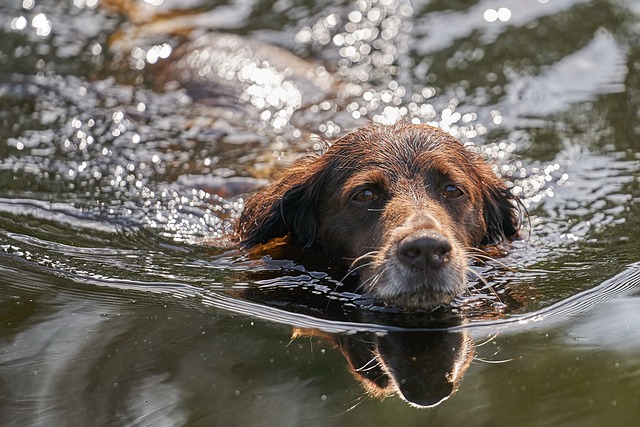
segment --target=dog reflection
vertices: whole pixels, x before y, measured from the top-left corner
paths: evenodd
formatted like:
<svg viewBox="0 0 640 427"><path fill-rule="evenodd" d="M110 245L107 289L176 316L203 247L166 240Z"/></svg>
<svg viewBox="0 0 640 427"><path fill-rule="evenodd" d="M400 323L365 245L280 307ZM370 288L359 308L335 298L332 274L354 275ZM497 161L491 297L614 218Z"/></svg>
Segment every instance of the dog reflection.
<svg viewBox="0 0 640 427"><path fill-rule="evenodd" d="M466 332L431 331L427 332L392 332L382 335L376 333L334 334L304 330L296 330L293 337L308 336L319 336L335 344L345 357L352 373L369 395L381 398L397 395L414 407L424 408L436 406L453 394L457 389L468 367L473 359L474 347L473 341Z"/></svg>

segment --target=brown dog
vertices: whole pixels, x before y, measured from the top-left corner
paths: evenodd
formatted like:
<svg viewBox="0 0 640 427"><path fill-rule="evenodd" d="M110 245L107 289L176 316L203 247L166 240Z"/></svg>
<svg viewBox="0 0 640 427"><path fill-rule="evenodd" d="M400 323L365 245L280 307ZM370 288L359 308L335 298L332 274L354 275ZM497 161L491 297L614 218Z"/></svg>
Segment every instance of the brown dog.
<svg viewBox="0 0 640 427"><path fill-rule="evenodd" d="M299 160L274 183L259 191L248 199L236 230L247 248L285 235L294 244L320 247L331 260L348 266L360 275L360 286L375 298L389 304L410 308L429 308L450 302L464 291L469 252L479 245L495 243L518 234L520 216L516 200L486 162L466 149L452 136L433 127L403 123L393 126L374 126L358 130L339 139L320 157L309 157Z"/></svg>

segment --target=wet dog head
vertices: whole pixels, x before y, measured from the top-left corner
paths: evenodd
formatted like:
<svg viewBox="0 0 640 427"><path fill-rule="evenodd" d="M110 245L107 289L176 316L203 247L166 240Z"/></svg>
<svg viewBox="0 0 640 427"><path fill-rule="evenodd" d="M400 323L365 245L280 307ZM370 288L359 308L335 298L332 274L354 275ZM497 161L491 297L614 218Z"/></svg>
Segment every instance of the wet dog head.
<svg viewBox="0 0 640 427"><path fill-rule="evenodd" d="M394 126L376 126L357 130L336 141L322 156L302 159L285 172L278 181L255 194L248 200L236 230L248 247L287 235L292 242L308 246L318 245L332 260L349 266L360 275L361 286L375 298L391 304L412 308L427 308L447 303L464 291L468 250L479 245L493 243L517 234L519 216L512 196L487 163L466 149L450 135L430 126L401 124Z"/></svg>

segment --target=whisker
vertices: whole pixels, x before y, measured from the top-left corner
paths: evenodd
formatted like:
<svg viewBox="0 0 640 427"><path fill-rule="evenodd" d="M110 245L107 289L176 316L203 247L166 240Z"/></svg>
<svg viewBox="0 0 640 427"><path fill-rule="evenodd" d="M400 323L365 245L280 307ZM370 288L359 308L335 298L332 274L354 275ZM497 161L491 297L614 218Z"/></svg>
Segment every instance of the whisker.
<svg viewBox="0 0 640 427"><path fill-rule="evenodd" d="M374 357L372 357L369 361L360 367L353 369L357 372L364 372L369 371L379 366L380 362Z"/></svg>
<svg viewBox="0 0 640 427"><path fill-rule="evenodd" d="M364 291L366 287L372 287L376 285L380 278L384 270L381 272L361 282L357 288L356 287L356 292L363 291Z"/></svg>
<svg viewBox="0 0 640 427"><path fill-rule="evenodd" d="M360 269L373 264L373 261L357 266L353 266L365 259L375 257L381 252L376 250L377 251L371 251L364 254L354 259L351 263L346 273L340 281L340 282L344 281L347 277L355 272Z"/></svg>
<svg viewBox="0 0 640 427"><path fill-rule="evenodd" d="M359 265L360 266L352 267L357 263L361 261L370 257L375 257L380 251L372 251L360 256L353 260L345 275L336 283L334 288L333 288L332 292L337 292L338 287L345 281L348 276L362 269L374 264L373 261ZM363 288L363 284L367 282L366 281L360 283L356 289L356 293ZM330 297L325 308L328 309L331 301Z"/></svg>
<svg viewBox="0 0 640 427"><path fill-rule="evenodd" d="M350 266L350 268L355 264L360 261L367 258L372 257L379 255L380 251L381 250L372 250L354 259L353 260Z"/></svg>
<svg viewBox="0 0 640 427"><path fill-rule="evenodd" d="M501 364L510 362L514 360L516 360L516 358L507 359L501 360L493 360L483 359L475 356L474 361L477 360L477 361L489 364Z"/></svg>
<svg viewBox="0 0 640 427"><path fill-rule="evenodd" d="M369 281L368 286L371 288L376 287L379 282L381 278L385 275L387 268L386 264L383 269L375 275Z"/></svg>
<svg viewBox="0 0 640 427"><path fill-rule="evenodd" d="M355 292L359 292L364 291L368 284L374 280L376 276L372 276L372 277L360 282L355 290Z"/></svg>
<svg viewBox="0 0 640 427"><path fill-rule="evenodd" d="M485 340L481 342L477 342L475 345L476 348L478 348L488 344L492 342L498 335L499 334L495 333L493 334L485 339Z"/></svg>
<svg viewBox="0 0 640 427"><path fill-rule="evenodd" d="M478 272L471 268L467 267L466 269L466 273L470 273L474 276L482 283L486 286L490 286L489 285L486 279Z"/></svg>
<svg viewBox="0 0 640 427"><path fill-rule="evenodd" d="M350 407L345 410L341 413L334 415L331 416L332 418L336 418L345 414L353 410L365 401L365 395L362 395L357 398L355 403Z"/></svg>
<svg viewBox="0 0 640 427"><path fill-rule="evenodd" d="M479 279L479 281L483 284L485 289L488 289L493 296L501 303L503 302L500 296L493 286L489 284L489 282L479 273L473 269L468 267L466 269L466 273L470 273ZM473 295L470 288L467 288L470 294Z"/></svg>
<svg viewBox="0 0 640 427"><path fill-rule="evenodd" d="M497 264L501 267L512 272L516 270L514 268L501 261L495 257L489 255L484 251L480 249L471 247L465 247L464 250L468 258L478 261L483 262L489 261Z"/></svg>
<svg viewBox="0 0 640 427"><path fill-rule="evenodd" d="M361 269L374 264L374 262L370 262L368 263L362 264L354 268L349 268L349 269L345 275L344 275L340 281L341 282L342 282L350 275Z"/></svg>
<svg viewBox="0 0 640 427"><path fill-rule="evenodd" d="M517 359L513 358L500 360L490 360L485 358L481 358L477 356L475 357L474 358L474 363L476 359L477 361L489 364L500 364L510 362ZM490 357L496 357L501 351L501 349L497 349ZM493 340L497 334L495 334L487 341L485 342L489 342Z"/></svg>

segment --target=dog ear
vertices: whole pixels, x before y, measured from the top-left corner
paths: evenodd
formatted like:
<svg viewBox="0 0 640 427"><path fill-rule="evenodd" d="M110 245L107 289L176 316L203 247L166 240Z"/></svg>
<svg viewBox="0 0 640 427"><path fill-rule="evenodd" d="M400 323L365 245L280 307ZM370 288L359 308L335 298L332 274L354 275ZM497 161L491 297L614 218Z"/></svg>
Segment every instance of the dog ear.
<svg viewBox="0 0 640 427"><path fill-rule="evenodd" d="M493 244L509 238L515 237L519 233L521 222L521 213L520 209L521 205L513 194L501 183L488 184L484 191L484 206L485 234L481 244Z"/></svg>
<svg viewBox="0 0 640 427"><path fill-rule="evenodd" d="M323 165L322 158L308 157L298 161L290 168L274 183L260 190L249 198L245 203L245 207L236 225L236 233L241 237L241 244L247 247L251 247L288 234L293 242L308 247L314 245L316 236L317 210L326 165Z"/></svg>

